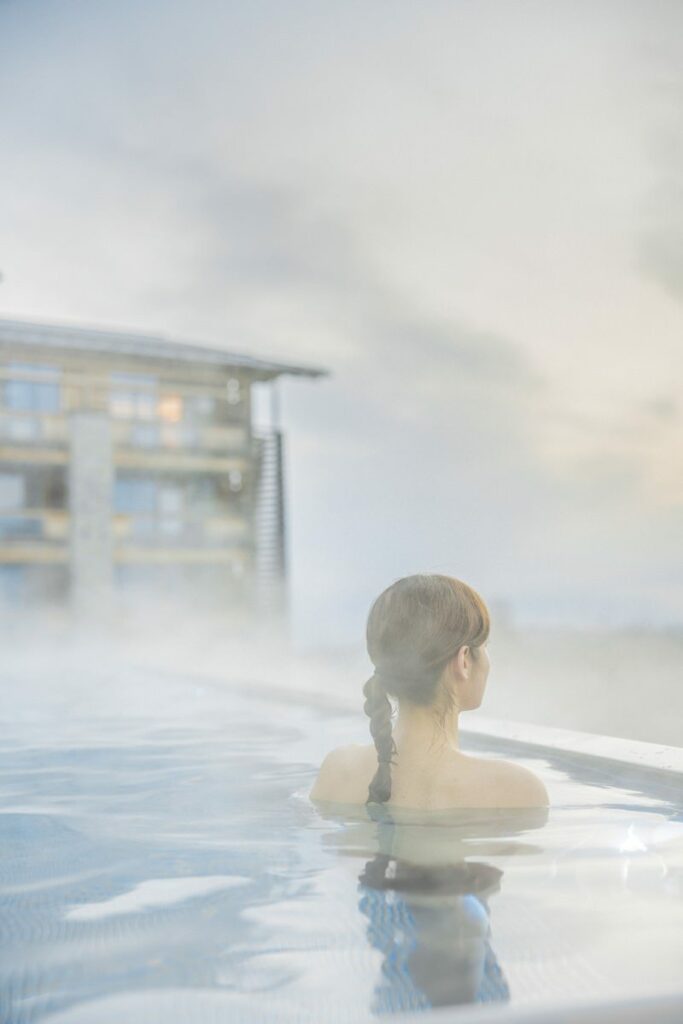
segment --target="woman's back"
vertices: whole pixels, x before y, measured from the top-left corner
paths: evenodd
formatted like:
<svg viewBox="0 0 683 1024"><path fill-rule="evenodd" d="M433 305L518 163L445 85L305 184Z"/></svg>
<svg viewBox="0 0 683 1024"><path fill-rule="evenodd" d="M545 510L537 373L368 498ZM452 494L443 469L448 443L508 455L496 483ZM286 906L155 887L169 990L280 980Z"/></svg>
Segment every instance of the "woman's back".
<svg viewBox="0 0 683 1024"><path fill-rule="evenodd" d="M399 749L392 770L391 796L388 805L433 810L460 808L536 807L549 805L548 794L542 781L532 772L522 766L510 762L475 757L448 749L439 752ZM374 745L355 745L335 749L325 758L311 795L311 799L350 804L365 804L369 785L377 769L377 753Z"/></svg>
<svg viewBox="0 0 683 1024"><path fill-rule="evenodd" d="M367 650L375 671L363 686L364 705L374 745L338 748L326 757L311 795L313 799L352 804L376 803L418 809L541 807L550 803L543 783L530 770L509 762L478 758L463 754L459 747L459 713L474 710L482 704L490 665L487 647L491 619L484 601L471 587L455 578L438 574L417 574L396 581L378 596L370 610L366 630Z"/></svg>

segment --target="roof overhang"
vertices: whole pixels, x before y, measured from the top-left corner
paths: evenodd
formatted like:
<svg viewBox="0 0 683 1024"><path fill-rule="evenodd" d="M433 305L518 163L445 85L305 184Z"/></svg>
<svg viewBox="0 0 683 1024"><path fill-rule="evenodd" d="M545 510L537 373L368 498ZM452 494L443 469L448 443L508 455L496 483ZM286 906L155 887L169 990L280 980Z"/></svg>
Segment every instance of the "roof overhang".
<svg viewBox="0 0 683 1024"><path fill-rule="evenodd" d="M0 348L9 346L89 353L93 355L121 355L148 360L175 361L196 365L200 364L247 371L256 380L269 380L282 375L301 376L313 378L330 375L326 369L257 358L211 346L184 341L174 341L163 336L106 330L79 326L68 326L26 321L0 320Z"/></svg>

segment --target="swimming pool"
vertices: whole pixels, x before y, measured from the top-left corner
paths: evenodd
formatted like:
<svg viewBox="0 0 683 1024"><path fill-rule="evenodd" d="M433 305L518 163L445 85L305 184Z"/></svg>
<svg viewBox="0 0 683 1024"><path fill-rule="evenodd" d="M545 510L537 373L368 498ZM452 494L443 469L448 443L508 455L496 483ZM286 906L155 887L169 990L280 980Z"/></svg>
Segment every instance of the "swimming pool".
<svg viewBox="0 0 683 1024"><path fill-rule="evenodd" d="M515 759L541 774L551 795L551 811L465 812L421 816L311 806L306 795L324 752L340 742L367 742L363 715L317 707L252 685L216 687L202 680L99 667L86 680L6 680L0 734L1 943L0 1018L4 1024L135 1022L352 1022L412 1014L464 1021L494 1014L502 1020L553 1019L551 1010L668 997L655 1015L645 1001L642 1020L681 1020L683 845L680 775L463 731L462 749Z"/></svg>

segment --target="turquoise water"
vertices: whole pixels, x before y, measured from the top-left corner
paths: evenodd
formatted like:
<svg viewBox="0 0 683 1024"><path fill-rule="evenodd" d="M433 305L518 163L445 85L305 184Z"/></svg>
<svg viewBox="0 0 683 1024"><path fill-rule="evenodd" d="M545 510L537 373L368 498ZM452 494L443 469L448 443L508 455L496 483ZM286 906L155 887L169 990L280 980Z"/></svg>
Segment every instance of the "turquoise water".
<svg viewBox="0 0 683 1024"><path fill-rule="evenodd" d="M268 1021L354 1022L394 1012L479 1003L528 1004L643 995L676 989L681 975L683 832L679 783L673 778L565 756L511 749L463 736L463 748L528 764L544 778L554 804L549 811L472 811L425 816L313 806L306 797L322 754L337 742L366 742L363 716L336 715L245 688L224 690L180 679L111 673L92 696L87 680L63 688L11 682L0 732L0 941L0 1019L5 1024L39 1021L108 1022Z"/></svg>

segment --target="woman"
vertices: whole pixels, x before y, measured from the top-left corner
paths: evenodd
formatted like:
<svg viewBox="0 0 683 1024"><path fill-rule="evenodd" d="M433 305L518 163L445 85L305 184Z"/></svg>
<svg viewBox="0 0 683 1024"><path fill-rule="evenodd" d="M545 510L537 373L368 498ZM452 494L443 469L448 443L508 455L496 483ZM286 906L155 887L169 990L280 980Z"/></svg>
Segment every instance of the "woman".
<svg viewBox="0 0 683 1024"><path fill-rule="evenodd" d="M365 704L374 745L338 748L326 756L311 794L311 799L351 804L388 803L392 806L431 810L465 807L522 807L547 806L549 802L544 783L531 771L513 763L465 755L459 748L459 713L481 706L489 670L489 659L486 647L490 626L489 612L480 596L464 582L441 574L417 574L400 579L378 596L369 613L366 636L368 654L376 670L364 686ZM398 720L392 734L392 709L389 696L398 701Z"/></svg>

